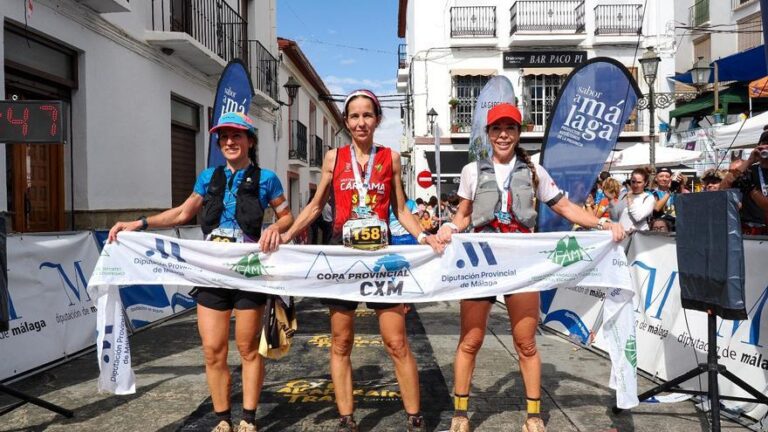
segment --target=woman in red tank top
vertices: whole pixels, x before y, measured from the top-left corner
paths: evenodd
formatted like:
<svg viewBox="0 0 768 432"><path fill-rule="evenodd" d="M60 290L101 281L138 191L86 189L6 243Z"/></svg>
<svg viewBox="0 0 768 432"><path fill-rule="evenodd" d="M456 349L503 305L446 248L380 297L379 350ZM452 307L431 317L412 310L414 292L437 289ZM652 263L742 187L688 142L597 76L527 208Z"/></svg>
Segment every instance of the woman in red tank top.
<svg viewBox="0 0 768 432"><path fill-rule="evenodd" d="M438 253L442 253L443 245L422 230L418 222L405 205L405 195L402 188L400 154L387 148L373 144L373 135L382 118L381 106L373 92L358 89L346 98L343 115L354 142L348 146L329 150L324 158L321 179L313 199L302 211L290 229L281 236L282 243L288 242L305 229L317 218L331 195L334 211L332 244L339 244L344 223L362 213L368 213L386 223L390 206L405 229L423 244L429 244ZM407 414L406 431L426 431L420 411L420 395L417 365L407 340L405 322L406 307L402 304L368 302L366 306L375 310L379 320L381 335L389 356L393 359L404 407ZM330 307L332 340L330 354L331 373L336 401L340 416L338 431L358 431L353 416L353 388L350 356L354 341L354 323L356 302L326 299L322 302Z"/></svg>

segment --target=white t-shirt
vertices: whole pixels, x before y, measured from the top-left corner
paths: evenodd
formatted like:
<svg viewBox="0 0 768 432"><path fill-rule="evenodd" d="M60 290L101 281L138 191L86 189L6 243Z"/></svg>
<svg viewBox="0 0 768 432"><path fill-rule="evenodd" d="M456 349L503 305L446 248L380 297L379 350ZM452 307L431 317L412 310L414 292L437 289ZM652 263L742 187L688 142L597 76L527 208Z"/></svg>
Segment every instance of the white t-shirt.
<svg viewBox="0 0 768 432"><path fill-rule="evenodd" d="M656 200L650 193L644 192L640 194L634 194L630 192L633 197L632 205L627 205L620 215L619 222L626 231L649 231L648 218L652 214ZM627 196L621 196L623 200L627 201Z"/></svg>
<svg viewBox="0 0 768 432"><path fill-rule="evenodd" d="M470 200L474 200L474 195L477 187L478 173L477 162L471 162L463 167L461 174L459 187L456 193L461 197ZM547 202L556 197L561 191L554 182L546 170L538 164L533 163L538 177L538 187L536 191L536 196L540 202ZM517 157L513 157L511 161L507 164L494 163L494 170L497 184L503 186L514 166Z"/></svg>

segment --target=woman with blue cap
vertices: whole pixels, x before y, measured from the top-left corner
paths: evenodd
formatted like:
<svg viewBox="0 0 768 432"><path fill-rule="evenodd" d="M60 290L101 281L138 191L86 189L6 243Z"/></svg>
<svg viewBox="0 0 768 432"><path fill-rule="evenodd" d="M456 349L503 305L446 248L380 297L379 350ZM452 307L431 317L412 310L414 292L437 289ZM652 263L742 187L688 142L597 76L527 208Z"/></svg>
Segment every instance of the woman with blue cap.
<svg viewBox="0 0 768 432"><path fill-rule="evenodd" d="M118 232L170 227L187 223L200 213L201 227L206 240L224 242L259 242L262 251L275 248L280 241L280 235L294 222L280 182L274 172L259 167L256 162L257 133L252 120L244 114L231 112L223 114L210 133L218 133L218 144L226 162L223 166L206 168L198 177L191 195L179 206L155 215L128 222L117 222L109 232L109 241L116 241ZM243 416L237 430L243 432L256 431L255 414L264 379L264 362L258 351L260 330L266 298L264 294L224 288L198 287L196 291L198 328L202 341L207 380L217 421L214 432L229 432L233 430L230 407L231 376L227 361L231 314L235 311L235 340L241 357L242 371ZM262 231L263 213L270 206L278 217L275 223Z"/></svg>

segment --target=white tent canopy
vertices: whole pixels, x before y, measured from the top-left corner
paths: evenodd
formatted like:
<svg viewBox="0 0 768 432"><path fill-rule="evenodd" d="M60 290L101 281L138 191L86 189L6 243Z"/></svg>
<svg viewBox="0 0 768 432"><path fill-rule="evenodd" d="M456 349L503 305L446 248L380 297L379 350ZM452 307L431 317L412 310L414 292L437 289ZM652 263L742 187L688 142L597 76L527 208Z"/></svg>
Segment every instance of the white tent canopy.
<svg viewBox="0 0 768 432"><path fill-rule="evenodd" d="M715 148L720 149L725 149L729 148L734 149L749 147L754 147L757 143L764 126L768 125L768 111L750 118L748 118L744 121L723 126L715 130Z"/></svg>
<svg viewBox="0 0 768 432"><path fill-rule="evenodd" d="M632 169L642 167L650 166L650 144L638 143L619 152L611 167L613 169ZM655 153L655 165L658 167L669 166L669 167L698 161L701 157L701 151L693 151L671 147L663 147L656 144Z"/></svg>
<svg viewBox="0 0 768 432"><path fill-rule="evenodd" d="M603 166L603 170L609 170L609 166L613 161L614 165L618 157L619 151L611 151ZM531 156L532 162L536 163L541 164L540 160L541 152ZM568 160L562 162L560 165L568 165Z"/></svg>

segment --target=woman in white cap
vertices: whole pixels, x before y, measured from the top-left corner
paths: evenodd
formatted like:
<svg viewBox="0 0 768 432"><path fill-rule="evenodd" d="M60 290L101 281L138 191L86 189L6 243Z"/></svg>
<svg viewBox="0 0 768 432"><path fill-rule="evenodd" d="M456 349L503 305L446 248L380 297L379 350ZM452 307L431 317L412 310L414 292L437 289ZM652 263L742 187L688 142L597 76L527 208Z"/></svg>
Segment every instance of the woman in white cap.
<svg viewBox="0 0 768 432"><path fill-rule="evenodd" d="M109 242L116 240L118 232L169 227L185 224L200 213L202 230L207 240L225 242L259 242L262 250L269 250L279 244L280 234L286 231L293 221L281 184L274 172L259 167L256 162L257 135L252 120L246 115L231 112L222 115L217 125L209 133L218 133L218 143L226 162L225 166L207 168L198 176L192 194L179 206L155 215L128 222L117 222L109 232ZM256 431L255 415L264 379L264 362L258 351L260 330L266 298L264 294L223 288L197 287L195 296L197 301L198 329L201 337L206 369L206 377L218 422L213 432L229 432L233 430L230 403L231 376L227 360L231 317L233 310L237 323L235 327L235 340L240 353L242 368L243 415L237 430L243 432ZM277 221L262 232L264 210L271 206L277 216Z"/></svg>
<svg viewBox="0 0 768 432"><path fill-rule="evenodd" d="M341 244L345 223L370 224L378 230L386 230L390 206L403 227L422 244L429 244L438 252L442 252L442 245L421 229L417 220L407 207L401 180L401 166L400 155L389 148L374 143L374 133L382 118L381 106L376 96L368 90L356 90L345 99L343 117L353 139L350 145L328 151L323 162L321 179L313 199L302 211L291 228L281 236L284 244L307 227L319 216L326 202L332 197L333 218L331 244ZM366 302L367 307L374 309L378 317L381 335L386 349L394 364L401 395L406 413L406 431L426 431L420 408L420 395L417 365L408 343L405 324L406 306L401 303L378 303ZM329 299L322 302L330 308L331 334L330 367L337 407L340 415L337 432L353 432L359 430L352 414L354 410L351 358L351 352L354 345L354 321L357 302ZM379 237L385 245L385 237Z"/></svg>
<svg viewBox="0 0 768 432"><path fill-rule="evenodd" d="M521 114L517 107L503 102L488 111L486 129L493 150L491 159L468 163L462 170L458 194L461 200L452 222L443 225L436 236L442 242L450 242L452 235L469 229L474 232L529 233L534 230L536 218L535 199L545 202L551 209L571 222L584 227L612 231L614 240L622 240L625 234L621 226L597 217L569 201L557 187L545 169L533 162L519 144L521 120ZM540 414L541 384L541 359L536 347L535 334L539 319L539 292L506 295L505 299L515 346L519 359L527 403L527 417L523 427L523 432L542 432L546 429ZM470 430L467 413L469 394L476 357L483 343L489 312L496 297L465 299L460 304L461 331L454 364L454 413L450 432L466 432Z"/></svg>

